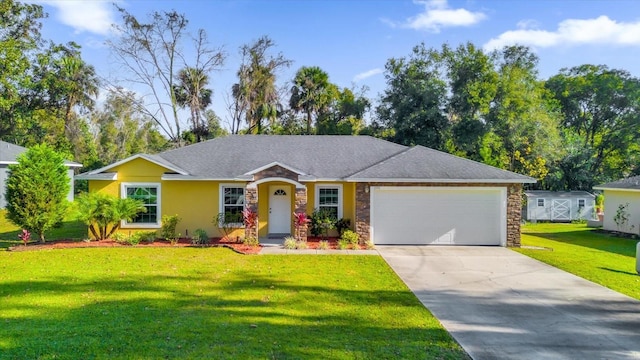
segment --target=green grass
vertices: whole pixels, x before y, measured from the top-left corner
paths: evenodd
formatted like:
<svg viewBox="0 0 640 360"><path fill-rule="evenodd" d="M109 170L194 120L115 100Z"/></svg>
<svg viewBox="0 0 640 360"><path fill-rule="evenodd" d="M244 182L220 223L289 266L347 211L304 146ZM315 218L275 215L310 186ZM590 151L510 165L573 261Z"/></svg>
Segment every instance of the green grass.
<svg viewBox="0 0 640 360"><path fill-rule="evenodd" d="M467 359L467 355L399 279L379 256L242 256L227 249L161 248L98 248L11 252L0 252L0 353L2 358L48 359L145 359L174 358L257 359Z"/></svg>
<svg viewBox="0 0 640 360"><path fill-rule="evenodd" d="M87 238L88 231L87 226L81 222L77 221L70 215L65 220L60 228L53 229L45 233L45 240L74 239L78 240ZM22 230L6 219L6 209L0 209L0 249L21 244L22 242L18 239L18 235ZM37 241L37 235L32 233L32 240L33 242Z"/></svg>
<svg viewBox="0 0 640 360"><path fill-rule="evenodd" d="M640 300L640 279L635 270L635 256L637 240L622 238L588 228L583 224L554 224L543 223L539 224L526 224L522 230L522 245L545 247L554 250L513 249L516 251L619 292Z"/></svg>

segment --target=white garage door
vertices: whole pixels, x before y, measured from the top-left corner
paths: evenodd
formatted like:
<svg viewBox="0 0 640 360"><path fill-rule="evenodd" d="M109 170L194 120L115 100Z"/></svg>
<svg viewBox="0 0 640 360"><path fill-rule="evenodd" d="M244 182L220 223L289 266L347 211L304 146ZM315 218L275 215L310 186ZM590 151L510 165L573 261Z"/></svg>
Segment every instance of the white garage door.
<svg viewBox="0 0 640 360"><path fill-rule="evenodd" d="M421 244L480 245L504 245L506 241L506 192L504 188L452 187L448 188L436 187L373 187L371 198L371 227L374 244Z"/></svg>

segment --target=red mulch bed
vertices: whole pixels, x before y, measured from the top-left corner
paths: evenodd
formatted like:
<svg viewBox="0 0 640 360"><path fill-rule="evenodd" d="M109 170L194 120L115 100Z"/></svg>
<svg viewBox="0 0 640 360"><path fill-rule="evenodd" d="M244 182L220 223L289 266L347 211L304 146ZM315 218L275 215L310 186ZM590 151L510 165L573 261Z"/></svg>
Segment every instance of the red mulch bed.
<svg viewBox="0 0 640 360"><path fill-rule="evenodd" d="M238 242L234 239L222 238L211 238L209 245L193 245L190 239L182 238L176 243L172 245L169 241L157 240L152 243L142 242L136 245L130 245L119 243L113 240L90 241L66 240L55 240L44 244L38 243L30 243L26 246L22 245L15 246L7 248L10 251L24 251L53 249L76 248L109 247L136 247L140 248L151 247L224 247L229 248L238 253L243 254L257 254L261 251L261 246L251 247ZM338 238L334 237L329 237L325 239L314 237L308 237L307 242L307 249L318 249L320 241L324 240L328 241L330 250L334 250L338 249ZM361 244L360 249L367 248Z"/></svg>
<svg viewBox="0 0 640 360"><path fill-rule="evenodd" d="M136 245L132 245L122 244L112 240L91 241L63 240L59 240L48 242L44 244L38 243L30 243L26 246L22 245L15 246L7 248L10 251L23 251L53 249L74 248L109 247L137 247L141 248L150 247L226 247L231 249L236 252L243 254L256 254L260 252L261 246L252 247L239 243L234 240L215 238L210 239L210 244L206 245L193 245L190 239L181 238L177 243L173 244L168 241L158 240L152 243L142 242Z"/></svg>

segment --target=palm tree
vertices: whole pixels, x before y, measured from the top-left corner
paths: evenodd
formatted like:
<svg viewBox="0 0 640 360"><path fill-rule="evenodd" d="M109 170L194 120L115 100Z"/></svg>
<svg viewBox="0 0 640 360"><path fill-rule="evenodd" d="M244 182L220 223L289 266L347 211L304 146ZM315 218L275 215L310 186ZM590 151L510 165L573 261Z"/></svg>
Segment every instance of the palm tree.
<svg viewBox="0 0 640 360"><path fill-rule="evenodd" d="M293 82L294 84L291 90L290 107L296 111L306 113L307 133L311 135L311 126L313 119L313 115L327 108L334 97L335 97L336 87L329 82L327 73L318 67L301 67L297 72Z"/></svg>
<svg viewBox="0 0 640 360"><path fill-rule="evenodd" d="M207 129L203 119L202 112L211 104L213 91L205 87L209 82L209 77L202 69L187 67L178 72L178 83L174 87L174 91L176 95L176 100L179 106L183 108L189 108L191 114L191 118L193 131L196 136L197 142L200 142Z"/></svg>

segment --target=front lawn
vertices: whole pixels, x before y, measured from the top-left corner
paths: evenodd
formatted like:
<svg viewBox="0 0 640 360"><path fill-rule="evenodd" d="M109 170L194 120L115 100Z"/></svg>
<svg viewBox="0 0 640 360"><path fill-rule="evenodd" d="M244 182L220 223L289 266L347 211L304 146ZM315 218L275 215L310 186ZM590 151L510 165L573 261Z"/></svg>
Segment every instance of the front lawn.
<svg viewBox="0 0 640 360"><path fill-rule="evenodd" d="M45 233L45 239L48 240L73 239L78 240L87 238L88 234L88 230L86 225L79 221L76 221L71 214L64 221L61 227L56 229L53 229ZM6 209L0 209L0 249L17 245L22 243L18 238L21 229L6 219ZM37 242L38 239L36 234L32 234L32 242Z"/></svg>
<svg viewBox="0 0 640 360"><path fill-rule="evenodd" d="M544 247L553 250L515 249L514 250L581 277L640 300L640 279L635 270L635 256L637 240L622 238L588 228L583 224L560 224L541 223L537 224L527 224L522 229L522 245Z"/></svg>
<svg viewBox="0 0 640 360"><path fill-rule="evenodd" d="M210 248L98 248L13 252L0 251L0 353L7 358L50 359L93 358L126 359L136 358L297 359L303 358L334 359L415 359L419 358L466 359L467 355L399 279L379 256L243 256L226 249Z"/></svg>

